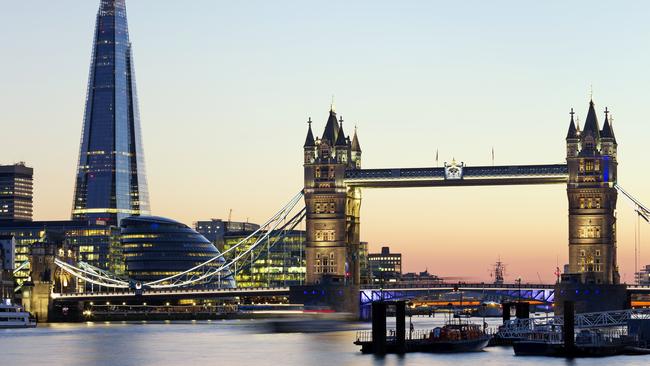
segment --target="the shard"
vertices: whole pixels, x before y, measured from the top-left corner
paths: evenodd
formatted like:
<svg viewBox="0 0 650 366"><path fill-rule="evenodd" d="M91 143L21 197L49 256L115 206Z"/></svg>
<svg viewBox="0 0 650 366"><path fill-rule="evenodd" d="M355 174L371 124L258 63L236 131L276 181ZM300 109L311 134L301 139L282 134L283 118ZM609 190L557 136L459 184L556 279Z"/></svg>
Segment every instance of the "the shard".
<svg viewBox="0 0 650 366"><path fill-rule="evenodd" d="M112 225L117 225L121 219L132 215L149 214L149 201L140 128L138 101L137 97L132 48L129 38L125 0L101 0L97 15L88 85L72 215L73 219L85 220Z"/></svg>

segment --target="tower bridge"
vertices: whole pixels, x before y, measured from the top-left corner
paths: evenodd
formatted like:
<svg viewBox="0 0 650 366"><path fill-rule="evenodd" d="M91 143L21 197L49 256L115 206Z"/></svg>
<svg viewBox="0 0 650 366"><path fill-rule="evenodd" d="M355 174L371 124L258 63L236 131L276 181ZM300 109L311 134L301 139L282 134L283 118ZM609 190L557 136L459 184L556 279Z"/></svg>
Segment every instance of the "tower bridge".
<svg viewBox="0 0 650 366"><path fill-rule="evenodd" d="M612 296L588 300L610 308L625 306L628 292L636 294L650 293L650 288L621 286L616 259L616 202L619 191L631 201L636 212L645 219L650 216L650 211L617 184L617 143L606 112L603 128L599 126L593 101L590 101L584 130L574 122L572 111L566 141L566 164L486 166L471 166L454 161L441 167L370 169L361 169L361 148L356 130L352 137L344 135L343 121L331 107L322 137L314 137L311 118L304 147L304 188L249 237L228 250L235 254L223 265L213 266L214 258L180 273L147 283L139 283L81 263L77 265L57 259L54 264L77 279L105 288L92 294L64 293L52 295L57 300L82 300L87 298L182 296L213 297L302 294L296 302L320 304L323 294L329 292L339 294L326 300L336 307L346 299L359 297L354 306L378 299L377 294L406 297L418 296L424 292L444 292L453 287L513 297L514 291L527 298L548 302L559 296L578 297L608 291ZM538 185L543 184L566 184L569 204L569 271L563 275L561 285L529 285L515 290L512 284L495 287L483 284L438 285L427 288L389 288L377 289L361 287L359 260L361 193L365 188L519 185ZM274 288L260 289L222 289L219 284L264 255L287 232L304 220L306 228L306 281L302 289ZM254 243L248 247L243 247L252 237ZM354 310L340 305L337 310ZM227 250L216 259L223 258ZM298 204L304 198L304 206Z"/></svg>
<svg viewBox="0 0 650 366"><path fill-rule="evenodd" d="M332 105L321 137L314 135L310 117L304 146L304 193L306 212L306 283L315 285L335 279L346 286L357 287L361 284L359 257L362 188L379 188L560 184L566 184L569 207L568 217L569 271L562 276L561 295L580 302L578 295L582 286L600 287L612 295L602 301L582 300L583 305L590 306L590 301L597 305L589 311L606 310L624 307L627 300L625 286L621 286L617 262L616 221L615 210L619 191L632 200L638 213L644 218L648 217L646 209L623 191L617 183L617 144L607 108L602 129L599 123L593 100L590 100L583 129L575 122L572 108L566 139L566 164L519 165L503 166L468 166L455 160L440 167L378 169L361 169L362 151L356 128L352 136L346 136L342 118L338 117Z"/></svg>

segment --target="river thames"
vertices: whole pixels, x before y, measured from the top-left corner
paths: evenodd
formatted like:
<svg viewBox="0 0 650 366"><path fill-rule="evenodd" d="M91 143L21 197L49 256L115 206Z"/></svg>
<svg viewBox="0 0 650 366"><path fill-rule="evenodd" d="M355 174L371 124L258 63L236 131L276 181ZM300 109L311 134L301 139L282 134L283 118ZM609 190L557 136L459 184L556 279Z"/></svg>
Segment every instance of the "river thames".
<svg viewBox="0 0 650 366"><path fill-rule="evenodd" d="M208 365L354 365L492 365L626 365L650 365L650 356L623 356L604 358L567 360L559 358L515 357L511 347L492 347L478 353L454 354L432 354L412 353L401 356L389 355L382 357L361 354L358 347L352 344L355 338L356 329L366 329L368 324L360 324L343 331L323 333L292 333L272 334L265 331L264 322L259 320L229 320L225 321L173 322L45 324L35 329L0 330L0 358L2 365L30 365L45 364L53 366L81 366ZM442 319L414 318L415 327L425 329L442 321Z"/></svg>

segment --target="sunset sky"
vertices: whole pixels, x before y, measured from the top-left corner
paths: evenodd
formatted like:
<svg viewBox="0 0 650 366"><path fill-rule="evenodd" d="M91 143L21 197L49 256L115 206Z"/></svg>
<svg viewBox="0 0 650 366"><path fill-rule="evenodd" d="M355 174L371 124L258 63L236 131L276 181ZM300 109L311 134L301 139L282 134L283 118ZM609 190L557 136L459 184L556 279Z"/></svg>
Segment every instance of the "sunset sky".
<svg viewBox="0 0 650 366"><path fill-rule="evenodd" d="M564 163L569 110L574 107L581 122L585 118L591 89L601 123L606 105L612 112L619 149L619 183L641 201L650 204L648 157L650 102L650 3L646 1L531 1L338 1L316 2L292 1L126 0L134 53L147 172L153 213L191 224L197 220L227 217L230 208L234 219L262 222L302 188L302 149L309 116L314 120L314 133L321 135L333 94L347 134L357 125L365 168L433 167L438 149L441 163L455 158L469 165L489 165L494 147L496 164ZM363 191L361 238L375 251L385 244L403 254L405 271L428 271L444 276L489 281L489 267L500 257L507 265L507 280L553 281L555 267L568 261L566 186L546 186L392 189ZM24 161L35 169L35 219L68 219L70 215L93 33L98 0L8 1L0 14L1 72L0 86L1 164ZM623 197L618 198L618 241L620 273L624 281L633 282L635 215ZM650 263L650 226L643 223L641 264Z"/></svg>

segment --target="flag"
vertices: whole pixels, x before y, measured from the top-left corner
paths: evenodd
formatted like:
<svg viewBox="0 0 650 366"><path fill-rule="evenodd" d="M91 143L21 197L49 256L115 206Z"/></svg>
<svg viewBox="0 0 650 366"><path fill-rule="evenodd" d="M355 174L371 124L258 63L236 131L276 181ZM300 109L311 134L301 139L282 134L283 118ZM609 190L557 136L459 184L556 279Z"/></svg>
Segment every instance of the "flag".
<svg viewBox="0 0 650 366"><path fill-rule="evenodd" d="M494 148L492 147L491 155L492 157L492 163L494 166Z"/></svg>
<svg viewBox="0 0 650 366"><path fill-rule="evenodd" d="M438 155L438 148L436 151L435 161L436 159L436 165L438 165L439 156Z"/></svg>

